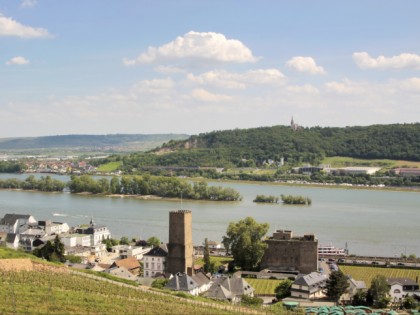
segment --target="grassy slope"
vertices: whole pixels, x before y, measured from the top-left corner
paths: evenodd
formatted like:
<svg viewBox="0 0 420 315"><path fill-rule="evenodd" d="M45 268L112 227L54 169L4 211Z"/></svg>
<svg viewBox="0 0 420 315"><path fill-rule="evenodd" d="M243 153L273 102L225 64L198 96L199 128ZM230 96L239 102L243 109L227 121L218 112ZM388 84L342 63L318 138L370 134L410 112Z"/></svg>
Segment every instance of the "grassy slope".
<svg viewBox="0 0 420 315"><path fill-rule="evenodd" d="M400 160L378 159L374 159L370 160L366 159L359 159L347 157L334 156L336 157L328 157L323 160L321 164L328 164L332 167L336 167L359 166L364 166L381 167L387 169L398 167L405 167L416 168L414 167L420 168L420 162L406 161Z"/></svg>
<svg viewBox="0 0 420 315"><path fill-rule="evenodd" d="M257 294L268 295L274 295L275 293L275 288L279 285L282 280L267 279L262 279L246 278L245 280L255 289L255 293Z"/></svg>
<svg viewBox="0 0 420 315"><path fill-rule="evenodd" d="M340 269L344 274L349 275L353 278L358 281L364 281L369 288L371 281L374 276L379 275L383 275L388 278L409 278L415 280L418 276L420 279L420 270L405 269L397 268L382 268L366 266L348 266L340 265Z"/></svg>
<svg viewBox="0 0 420 315"><path fill-rule="evenodd" d="M104 164L100 165L100 167L98 167L98 171L103 172L110 172L114 171L118 169L122 163L118 161L114 161L116 162L111 162Z"/></svg>

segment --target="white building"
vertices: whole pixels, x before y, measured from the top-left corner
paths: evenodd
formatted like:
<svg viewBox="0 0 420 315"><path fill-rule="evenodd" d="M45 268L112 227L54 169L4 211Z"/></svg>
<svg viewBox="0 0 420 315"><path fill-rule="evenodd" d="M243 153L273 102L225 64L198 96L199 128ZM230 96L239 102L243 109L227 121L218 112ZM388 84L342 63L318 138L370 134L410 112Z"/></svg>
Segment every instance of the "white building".
<svg viewBox="0 0 420 315"><path fill-rule="evenodd" d="M144 255L145 254L149 252L152 248L151 247L147 247L126 245L117 245L112 247L112 252L114 253L118 253L122 259L131 257L135 257L138 260L142 260Z"/></svg>
<svg viewBox="0 0 420 315"><path fill-rule="evenodd" d="M11 214L7 214L1 219L0 220L0 232L13 233L19 233L26 229L31 225L36 225L37 223L36 219L32 216L31 215Z"/></svg>
<svg viewBox="0 0 420 315"><path fill-rule="evenodd" d="M88 227L84 227L80 226L81 227L76 228L76 233L81 234L90 235L91 241L90 246L94 246L98 244L101 244L103 240L111 238L111 234L109 230L106 226L101 226L97 225L93 222L92 218Z"/></svg>
<svg viewBox="0 0 420 315"><path fill-rule="evenodd" d="M163 244L159 247L155 247L147 253L143 255L143 271L144 269L143 275L145 278L149 278L154 277L158 275L164 274L166 269L166 264L168 252L166 245Z"/></svg>
<svg viewBox="0 0 420 315"><path fill-rule="evenodd" d="M38 225L43 227L44 228L47 235L57 235L65 233L67 233L69 230L70 229L67 223L55 222L50 221L52 220L47 220L43 221L39 221L38 224Z"/></svg>
<svg viewBox="0 0 420 315"><path fill-rule="evenodd" d="M405 297L409 296L418 295L420 296L419 286L418 282L412 279L406 278L390 278L386 280L390 289L389 293L391 297L391 301L396 301L394 302L402 301Z"/></svg>
<svg viewBox="0 0 420 315"><path fill-rule="evenodd" d="M292 283L291 289L291 297L296 298L309 299L313 299L325 297L324 291L326 284L327 280L327 276L316 272L313 272L309 274L298 278Z"/></svg>

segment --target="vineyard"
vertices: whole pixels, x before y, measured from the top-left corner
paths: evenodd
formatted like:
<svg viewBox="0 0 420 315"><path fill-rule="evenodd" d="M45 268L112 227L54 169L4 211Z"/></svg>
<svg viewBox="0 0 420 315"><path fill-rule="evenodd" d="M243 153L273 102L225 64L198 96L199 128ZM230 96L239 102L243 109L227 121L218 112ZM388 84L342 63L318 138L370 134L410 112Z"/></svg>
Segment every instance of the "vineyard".
<svg viewBox="0 0 420 315"><path fill-rule="evenodd" d="M418 276L420 279L420 270L407 269L395 268L382 268L363 266L353 266L341 265L340 269L344 274L349 275L354 279L360 281L364 281L369 288L371 281L374 276L379 275L383 275L387 278L409 278L415 280Z"/></svg>
<svg viewBox="0 0 420 315"><path fill-rule="evenodd" d="M248 278L244 279L255 289L255 294L260 295L274 295L275 289L281 281L282 280L267 279L263 279Z"/></svg>
<svg viewBox="0 0 420 315"><path fill-rule="evenodd" d="M245 313L244 308L232 309L228 306L222 306L216 307L215 304L195 302L163 294L158 294L140 290L134 288L83 277L72 273L64 273L56 274L46 271L11 271L7 272L3 270L0 274L0 313L7 314L118 314L228 314Z"/></svg>

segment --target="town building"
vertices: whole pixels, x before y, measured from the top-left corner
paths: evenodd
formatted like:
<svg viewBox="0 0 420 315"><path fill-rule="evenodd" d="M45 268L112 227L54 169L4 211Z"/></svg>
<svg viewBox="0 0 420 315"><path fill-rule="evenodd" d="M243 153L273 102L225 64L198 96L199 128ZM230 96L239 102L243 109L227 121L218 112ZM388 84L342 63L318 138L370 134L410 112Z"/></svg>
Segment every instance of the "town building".
<svg viewBox="0 0 420 315"><path fill-rule="evenodd" d="M192 238L192 212L189 210L178 210L169 212L169 240L168 247L167 268L167 272L173 274L182 273L186 273L189 275L193 275L194 256L194 252Z"/></svg>
<svg viewBox="0 0 420 315"><path fill-rule="evenodd" d="M392 170L392 172L396 175L402 176L405 177L420 177L420 168L397 168Z"/></svg>
<svg viewBox="0 0 420 315"><path fill-rule="evenodd" d="M13 214L5 214L3 218L1 219L0 220L0 232L13 233L18 234L24 230L25 230L31 225L36 225L37 223L36 219L31 215Z"/></svg>
<svg viewBox="0 0 420 315"><path fill-rule="evenodd" d="M131 257L129 258L128 258L117 260L112 264L111 263L110 269L117 267L118 268L123 267L134 275L139 275L140 273L140 268L141 268L140 264L136 258L132 257Z"/></svg>
<svg viewBox="0 0 420 315"><path fill-rule="evenodd" d="M101 225L96 225L93 220L93 217L90 222L89 226L85 227L81 226L77 227L75 232L79 234L81 234L90 235L91 241L91 242L90 246L94 246L98 244L101 244L103 240L111 238L111 234L107 226Z"/></svg>
<svg viewBox="0 0 420 315"><path fill-rule="evenodd" d="M313 234L309 234L302 236L293 236L292 231L288 230L278 230L272 234L273 236L265 241L268 246L262 258L261 265L261 269L267 269L278 272L287 272L308 274L318 269L318 241Z"/></svg>
<svg viewBox="0 0 420 315"><path fill-rule="evenodd" d="M185 273L176 273L168 282L165 288L175 291L180 291L196 296L203 292L207 291L211 285L211 281L207 276L202 273L198 273L191 276Z"/></svg>
<svg viewBox="0 0 420 315"><path fill-rule="evenodd" d="M416 296L420 297L420 293L418 281L418 278L415 280L408 278L388 278L387 283L390 289L389 293L391 297L391 301L398 302L402 301L405 297L410 296Z"/></svg>
<svg viewBox="0 0 420 315"><path fill-rule="evenodd" d="M349 276L348 281L349 285L345 292L346 293L343 293L339 299L340 302L346 304L351 304L355 295L359 292L365 292L367 291L367 287L364 281L357 281Z"/></svg>
<svg viewBox="0 0 420 315"><path fill-rule="evenodd" d="M219 300L229 301L233 303L239 303L243 295L254 296L254 288L244 279L239 276L234 275L233 277L224 276L214 279L212 284L208 291L204 293L204 296L208 298Z"/></svg>
<svg viewBox="0 0 420 315"><path fill-rule="evenodd" d="M147 278L152 277L163 275L165 274L167 261L168 252L167 248L165 244L161 244L161 246L152 248L149 252L143 255L143 276Z"/></svg>
<svg viewBox="0 0 420 315"><path fill-rule="evenodd" d="M292 283L291 290L291 298L312 299L322 298L326 296L325 295L324 290L326 286L327 280L328 279L326 275L316 272L311 272L311 273L299 277Z"/></svg>

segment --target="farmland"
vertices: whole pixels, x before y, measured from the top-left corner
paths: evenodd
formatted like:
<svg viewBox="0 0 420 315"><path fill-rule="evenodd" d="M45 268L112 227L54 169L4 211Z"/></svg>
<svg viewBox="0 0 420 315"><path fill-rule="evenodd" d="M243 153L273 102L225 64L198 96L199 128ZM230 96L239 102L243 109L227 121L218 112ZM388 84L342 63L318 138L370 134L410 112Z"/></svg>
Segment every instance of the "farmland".
<svg viewBox="0 0 420 315"><path fill-rule="evenodd" d="M59 273L51 271L2 271L0 283L0 314L21 314L25 313L36 314L121 314L129 313L134 314L198 314L202 313L221 314L231 314L240 313L226 306L218 306L214 304L190 301L169 295L149 292L132 287L116 285L112 283L97 280L70 273Z"/></svg>
<svg viewBox="0 0 420 315"><path fill-rule="evenodd" d="M323 159L322 164L329 165L332 167L336 167L359 166L364 166L379 167L387 169L387 170L392 168L399 167L420 168L420 162L399 160L381 159L360 159L348 157L333 156L335 157L328 157Z"/></svg>
<svg viewBox="0 0 420 315"><path fill-rule="evenodd" d="M247 278L245 279L255 290L255 294L260 295L275 295L274 291L275 289L281 281L282 280L267 279L263 279Z"/></svg>
<svg viewBox="0 0 420 315"><path fill-rule="evenodd" d="M344 274L349 275L354 279L360 281L364 281L369 288L371 281L374 276L379 275L383 275L388 278L409 278L415 280L418 276L420 279L420 270L407 269L397 268L383 268L364 266L354 266L340 265L340 269Z"/></svg>

